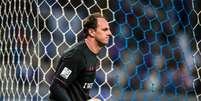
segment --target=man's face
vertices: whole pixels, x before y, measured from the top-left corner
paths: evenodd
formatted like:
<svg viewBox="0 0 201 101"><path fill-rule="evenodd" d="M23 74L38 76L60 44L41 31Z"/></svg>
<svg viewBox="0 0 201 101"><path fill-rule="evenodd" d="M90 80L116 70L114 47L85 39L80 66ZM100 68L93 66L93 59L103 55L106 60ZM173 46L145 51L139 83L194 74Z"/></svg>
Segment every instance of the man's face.
<svg viewBox="0 0 201 101"><path fill-rule="evenodd" d="M99 44L104 46L104 45L108 44L109 40L109 39L112 34L110 30L110 28L108 22L103 18L97 18L97 27L95 31L95 34L94 35L95 39Z"/></svg>

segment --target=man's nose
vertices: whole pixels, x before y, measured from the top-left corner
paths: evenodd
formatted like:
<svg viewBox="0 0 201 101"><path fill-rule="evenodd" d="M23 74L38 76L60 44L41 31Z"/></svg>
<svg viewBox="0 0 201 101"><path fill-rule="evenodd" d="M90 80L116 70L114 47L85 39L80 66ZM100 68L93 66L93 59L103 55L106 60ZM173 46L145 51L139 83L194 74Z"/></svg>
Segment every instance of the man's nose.
<svg viewBox="0 0 201 101"><path fill-rule="evenodd" d="M109 31L108 33L110 34L107 35L112 36L112 34L110 30Z"/></svg>

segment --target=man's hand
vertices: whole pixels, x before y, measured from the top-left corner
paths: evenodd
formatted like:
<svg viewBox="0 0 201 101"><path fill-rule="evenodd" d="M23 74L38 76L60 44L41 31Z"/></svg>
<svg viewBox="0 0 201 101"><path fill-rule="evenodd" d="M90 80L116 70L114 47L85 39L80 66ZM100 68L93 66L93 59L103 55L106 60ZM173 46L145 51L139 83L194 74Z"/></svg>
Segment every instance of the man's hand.
<svg viewBox="0 0 201 101"><path fill-rule="evenodd" d="M101 100L97 98L93 98L88 100L86 101L101 101Z"/></svg>

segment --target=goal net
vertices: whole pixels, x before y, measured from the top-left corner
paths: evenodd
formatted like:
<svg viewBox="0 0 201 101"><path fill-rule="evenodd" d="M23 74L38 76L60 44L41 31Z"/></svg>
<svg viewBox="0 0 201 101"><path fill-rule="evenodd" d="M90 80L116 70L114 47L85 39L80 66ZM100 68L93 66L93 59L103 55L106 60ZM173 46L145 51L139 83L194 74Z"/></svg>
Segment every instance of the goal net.
<svg viewBox="0 0 201 101"><path fill-rule="evenodd" d="M105 101L160 101L166 99L169 101L200 100L201 92L200 65L201 55L200 48L201 44L199 32L201 32L200 15L200 6L201 4L199 0L1 0L0 5L0 101L47 101L49 94L49 87L52 81L58 60L66 49L68 49L81 40L83 32L82 31L83 27L82 23L85 18L92 13L99 12L106 17L109 22L113 36L110 40L108 45L103 48L98 56L99 62L97 69L96 78L90 94L93 97L99 98Z"/></svg>
<svg viewBox="0 0 201 101"><path fill-rule="evenodd" d="M196 46L196 50L193 55L194 62L193 60L195 71L195 79L193 81L193 85L196 96L197 101L200 101L201 99L201 60L200 62L201 58L201 35L200 37L201 29L201 22L200 24L201 20L200 18L201 14L200 15L201 11L201 7L199 6L201 3L201 1L197 0L194 0L193 3L193 11L191 13L192 19L193 17L192 24L191 23L193 30L193 36L196 44L195 48Z"/></svg>

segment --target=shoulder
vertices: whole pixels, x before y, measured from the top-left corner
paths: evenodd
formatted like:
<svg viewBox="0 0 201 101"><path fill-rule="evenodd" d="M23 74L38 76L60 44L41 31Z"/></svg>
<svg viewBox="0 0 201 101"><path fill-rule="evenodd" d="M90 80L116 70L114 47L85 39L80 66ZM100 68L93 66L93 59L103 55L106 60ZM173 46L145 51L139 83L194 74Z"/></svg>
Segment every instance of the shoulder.
<svg viewBox="0 0 201 101"><path fill-rule="evenodd" d="M82 43L78 43L73 46L65 51L61 58L63 59L61 60L70 60L68 59L76 60L80 60L80 59L82 56L82 51L84 43L80 42Z"/></svg>

